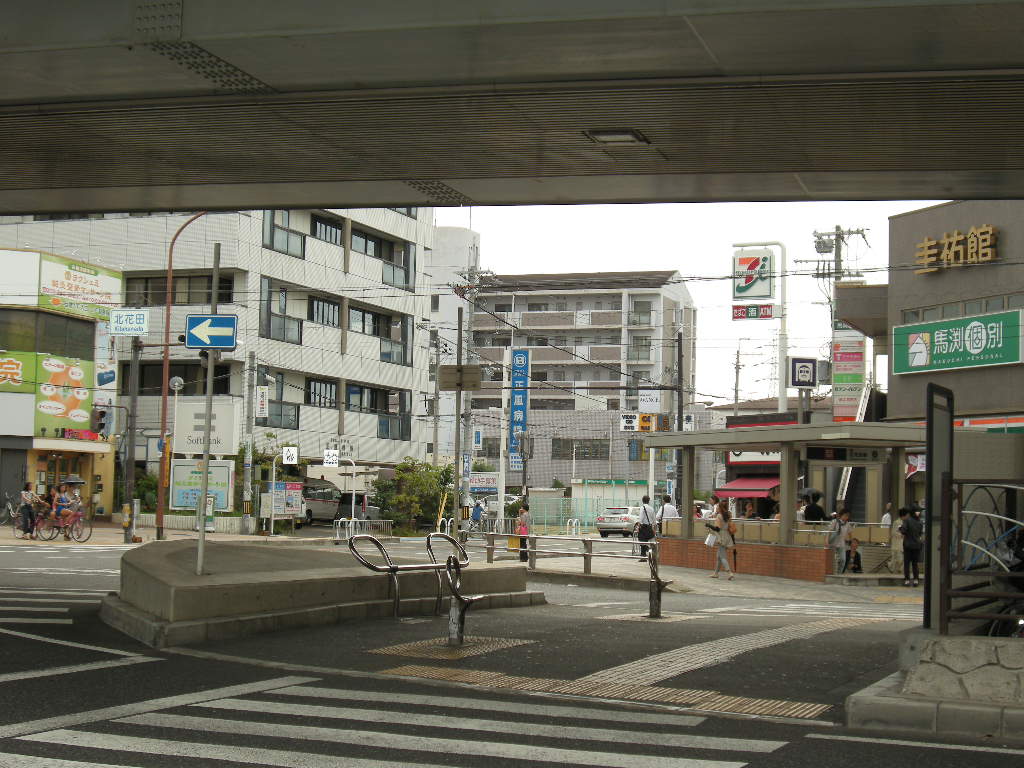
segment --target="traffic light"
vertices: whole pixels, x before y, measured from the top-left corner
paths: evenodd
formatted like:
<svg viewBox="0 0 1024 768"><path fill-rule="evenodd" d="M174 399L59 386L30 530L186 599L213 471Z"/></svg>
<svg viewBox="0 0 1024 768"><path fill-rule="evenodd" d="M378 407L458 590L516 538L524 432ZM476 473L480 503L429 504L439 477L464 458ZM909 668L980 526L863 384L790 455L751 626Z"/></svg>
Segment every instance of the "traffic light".
<svg viewBox="0 0 1024 768"><path fill-rule="evenodd" d="M91 412L90 417L90 430L105 437L109 436L111 432L113 414L111 410L103 407L94 407Z"/></svg>
<svg viewBox="0 0 1024 768"><path fill-rule="evenodd" d="M198 350L201 368L207 369L209 365L210 351L205 349Z"/></svg>

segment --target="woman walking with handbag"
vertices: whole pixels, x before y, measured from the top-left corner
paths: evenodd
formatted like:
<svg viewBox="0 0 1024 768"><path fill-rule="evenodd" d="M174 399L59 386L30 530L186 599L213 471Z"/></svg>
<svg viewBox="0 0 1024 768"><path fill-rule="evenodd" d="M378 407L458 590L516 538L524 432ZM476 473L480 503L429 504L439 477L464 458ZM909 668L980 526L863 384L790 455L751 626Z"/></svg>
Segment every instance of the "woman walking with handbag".
<svg viewBox="0 0 1024 768"><path fill-rule="evenodd" d="M722 565L729 574L728 580L733 580L735 575L728 562L728 550L736 545L733 536L734 524L732 524L727 501L721 500L718 505L714 519L707 522L706 526L714 532L717 539L717 557L714 572L710 578L719 578L719 573Z"/></svg>
<svg viewBox="0 0 1024 768"><path fill-rule="evenodd" d="M529 558L528 547L528 540L530 520L529 504L524 502L520 511L517 524L517 533L519 536L519 558L521 562L528 562Z"/></svg>

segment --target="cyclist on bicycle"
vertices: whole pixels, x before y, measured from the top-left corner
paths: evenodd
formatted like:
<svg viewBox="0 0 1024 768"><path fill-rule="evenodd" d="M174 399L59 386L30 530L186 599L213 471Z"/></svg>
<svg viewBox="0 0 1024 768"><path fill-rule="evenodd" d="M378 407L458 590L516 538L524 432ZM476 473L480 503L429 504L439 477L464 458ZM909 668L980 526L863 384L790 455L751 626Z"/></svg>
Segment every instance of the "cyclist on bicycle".
<svg viewBox="0 0 1024 768"><path fill-rule="evenodd" d="M76 510L73 497L68 491L68 486L62 483L59 488L55 503L55 510L60 519L60 524L65 540L70 540L69 530L69 526Z"/></svg>
<svg viewBox="0 0 1024 768"><path fill-rule="evenodd" d="M475 503L471 512L471 521L469 529L471 531L479 531L483 513L483 506L479 498Z"/></svg>

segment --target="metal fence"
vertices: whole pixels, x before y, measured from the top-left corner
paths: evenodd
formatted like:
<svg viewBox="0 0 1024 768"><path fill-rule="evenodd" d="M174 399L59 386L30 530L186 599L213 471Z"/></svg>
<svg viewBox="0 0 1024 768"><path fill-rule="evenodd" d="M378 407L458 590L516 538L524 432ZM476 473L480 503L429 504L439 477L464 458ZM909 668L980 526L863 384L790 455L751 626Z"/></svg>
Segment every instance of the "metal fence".
<svg viewBox="0 0 1024 768"><path fill-rule="evenodd" d="M340 541L358 535L383 536L387 537L392 535L392 529L393 521L389 520L375 519L369 520L346 518L339 518L334 521L333 536L335 541Z"/></svg>

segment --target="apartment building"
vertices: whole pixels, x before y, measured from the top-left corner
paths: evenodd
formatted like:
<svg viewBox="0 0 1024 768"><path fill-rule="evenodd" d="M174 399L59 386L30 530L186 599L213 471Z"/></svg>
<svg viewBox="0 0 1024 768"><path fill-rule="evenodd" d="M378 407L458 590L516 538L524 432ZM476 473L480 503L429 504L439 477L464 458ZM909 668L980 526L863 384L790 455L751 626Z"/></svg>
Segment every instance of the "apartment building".
<svg viewBox="0 0 1024 768"><path fill-rule="evenodd" d="M234 455L251 425L257 447L272 451L283 445L298 445L301 458L318 459L326 448L345 447L360 466L391 466L406 456L425 458L427 435L421 421L427 389L428 335L415 327L428 316L427 282L418 264L433 243L432 208L243 211L206 214L185 228L175 244L170 316L172 343L184 331L186 314L209 312L212 289L217 291L218 313L239 315L239 344L215 365L215 423L225 455ZM123 306L149 308L149 334L142 339L148 345L161 343L166 309L168 244L189 215L152 213L7 217L0 222L0 246L20 247L67 255L124 274ZM138 419L138 458L154 466L159 457L161 348L146 346L142 359ZM193 416L205 390L205 373L196 350L172 346L170 375L184 382L171 407L170 427L182 436L194 427ZM268 414L258 419L245 401L251 360L256 385L269 386ZM114 346L121 364L116 374L121 394L127 394L128 341L120 338ZM217 285L212 285L213 244L220 243L220 273ZM174 440L178 454L193 452L179 440Z"/></svg>
<svg viewBox="0 0 1024 768"><path fill-rule="evenodd" d="M528 465L528 484L546 486L556 479L567 486L569 479L646 477L648 454L636 434L620 432L621 412L662 414L661 424L669 428L675 413L675 392L641 389L651 385L676 385L676 335L681 329L684 337L684 386L693 393L697 311L678 271L649 271L645 272L499 275L482 285L473 319L473 350L490 372L482 390L473 396L474 423L483 426L485 446L499 434L492 408L503 407L503 381L507 376L506 349L527 348L531 355L528 432L533 439L533 456ZM668 474L662 465L659 480Z"/></svg>

